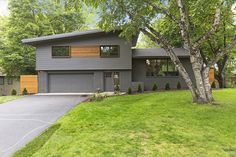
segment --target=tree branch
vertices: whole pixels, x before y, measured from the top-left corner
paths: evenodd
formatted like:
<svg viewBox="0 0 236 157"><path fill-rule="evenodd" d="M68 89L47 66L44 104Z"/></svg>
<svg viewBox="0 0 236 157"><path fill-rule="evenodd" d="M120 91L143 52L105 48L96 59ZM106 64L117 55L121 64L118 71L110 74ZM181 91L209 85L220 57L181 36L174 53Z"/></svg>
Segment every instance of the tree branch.
<svg viewBox="0 0 236 157"><path fill-rule="evenodd" d="M201 50L203 49L200 49L200 53L203 59L203 61L207 66L208 62L208 61L203 51Z"/></svg>
<svg viewBox="0 0 236 157"><path fill-rule="evenodd" d="M219 7L217 7L214 18L214 22L212 28L209 30L203 35L194 42L194 47L197 47L205 41L210 38L211 35L215 33L218 29L220 24L221 14L221 8L223 1Z"/></svg>
<svg viewBox="0 0 236 157"><path fill-rule="evenodd" d="M191 49L191 40L189 34L189 24L187 16L186 9L182 0L176 0L178 8L179 8L180 16L180 31L185 45L186 47L188 45L187 49ZM190 52L192 52L191 50Z"/></svg>
<svg viewBox="0 0 236 157"><path fill-rule="evenodd" d="M158 11L167 16L171 19L178 25L180 25L180 21L181 20L177 19L177 17L168 10L163 7L157 5L149 2L150 1L146 1L147 4L153 7L153 8L157 13Z"/></svg>
<svg viewBox="0 0 236 157"><path fill-rule="evenodd" d="M232 48L236 45L236 36L235 34L233 41L229 44L222 50L219 50L218 53L217 53L215 58L210 61L209 62L207 66L210 67L214 66L223 56L224 58L224 55L227 55Z"/></svg>
<svg viewBox="0 0 236 157"><path fill-rule="evenodd" d="M148 30L145 29L141 29L142 32L149 37L152 41L162 45L162 47L166 52L169 56L176 67L186 82L187 86L188 86L192 93L192 94L196 95L197 91L198 92L193 84L192 80L191 80L189 75L184 67L177 56L173 50L173 49L168 43L164 37L158 32L150 26L148 26Z"/></svg>

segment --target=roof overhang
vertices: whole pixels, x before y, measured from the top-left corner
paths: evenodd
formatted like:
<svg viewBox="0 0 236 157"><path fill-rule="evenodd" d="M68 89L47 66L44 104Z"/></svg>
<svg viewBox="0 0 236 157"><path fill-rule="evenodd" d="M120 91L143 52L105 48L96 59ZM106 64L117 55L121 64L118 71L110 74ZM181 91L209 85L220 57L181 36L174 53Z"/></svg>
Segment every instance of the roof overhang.
<svg viewBox="0 0 236 157"><path fill-rule="evenodd" d="M67 39L75 39L85 37L96 35L99 35L112 34L110 33L117 34L115 33L119 34L119 31L117 30L112 31L108 32L105 32L101 30L97 29L93 30L89 30L81 32L75 32L59 34L46 36L38 37L34 38L24 39L23 38L22 43L34 46L44 43L52 42L57 41L59 41Z"/></svg>
<svg viewBox="0 0 236 157"><path fill-rule="evenodd" d="M156 57L161 58L165 58L169 57L165 51L164 49L160 48L147 48L143 49L132 49L132 57L135 58L158 58ZM181 48L174 48L174 51L176 55L180 58L189 58L190 56L189 54L185 49Z"/></svg>

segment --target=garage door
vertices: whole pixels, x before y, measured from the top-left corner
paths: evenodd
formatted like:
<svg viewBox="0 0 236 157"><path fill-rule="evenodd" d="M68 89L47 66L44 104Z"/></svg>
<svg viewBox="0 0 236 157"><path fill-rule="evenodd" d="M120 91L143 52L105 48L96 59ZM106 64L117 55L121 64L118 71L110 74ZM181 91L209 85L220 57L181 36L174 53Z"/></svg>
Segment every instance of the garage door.
<svg viewBox="0 0 236 157"><path fill-rule="evenodd" d="M89 74L49 74L49 92L52 93L65 93L82 92L90 92L94 91L93 85L94 79L94 77L92 73L87 73Z"/></svg>

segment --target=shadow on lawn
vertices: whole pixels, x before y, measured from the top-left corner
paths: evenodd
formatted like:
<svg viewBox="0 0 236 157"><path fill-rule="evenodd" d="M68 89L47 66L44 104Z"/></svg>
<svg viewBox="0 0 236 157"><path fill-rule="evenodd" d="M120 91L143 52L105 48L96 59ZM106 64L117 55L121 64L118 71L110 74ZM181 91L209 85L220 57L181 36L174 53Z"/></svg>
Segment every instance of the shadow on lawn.
<svg viewBox="0 0 236 157"><path fill-rule="evenodd" d="M46 130L40 135L36 138L14 154L13 157L27 157L31 156L39 150L50 138L54 133L55 131L59 129L61 125L60 124L56 124L50 127Z"/></svg>

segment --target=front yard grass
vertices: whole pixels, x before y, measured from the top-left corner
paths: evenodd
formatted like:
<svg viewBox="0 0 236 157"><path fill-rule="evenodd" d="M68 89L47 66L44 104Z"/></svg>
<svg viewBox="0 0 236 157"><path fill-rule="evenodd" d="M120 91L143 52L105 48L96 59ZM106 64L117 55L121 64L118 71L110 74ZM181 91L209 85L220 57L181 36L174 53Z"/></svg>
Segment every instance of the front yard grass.
<svg viewBox="0 0 236 157"><path fill-rule="evenodd" d="M14 155L16 157L23 156L46 157L75 157L79 156L86 157L114 157L118 156L125 157L173 157L187 157L191 156L201 157L205 156L216 157L236 157L236 89L228 89L226 90L218 90L214 92L215 100L221 105L197 105L191 103L191 97L189 91L159 92L146 94L111 97L99 102L86 102L76 107L58 121L55 125L60 127L53 129L51 128Z"/></svg>
<svg viewBox="0 0 236 157"><path fill-rule="evenodd" d="M0 104L4 103L8 101L14 100L18 98L20 98L20 96L0 96Z"/></svg>

